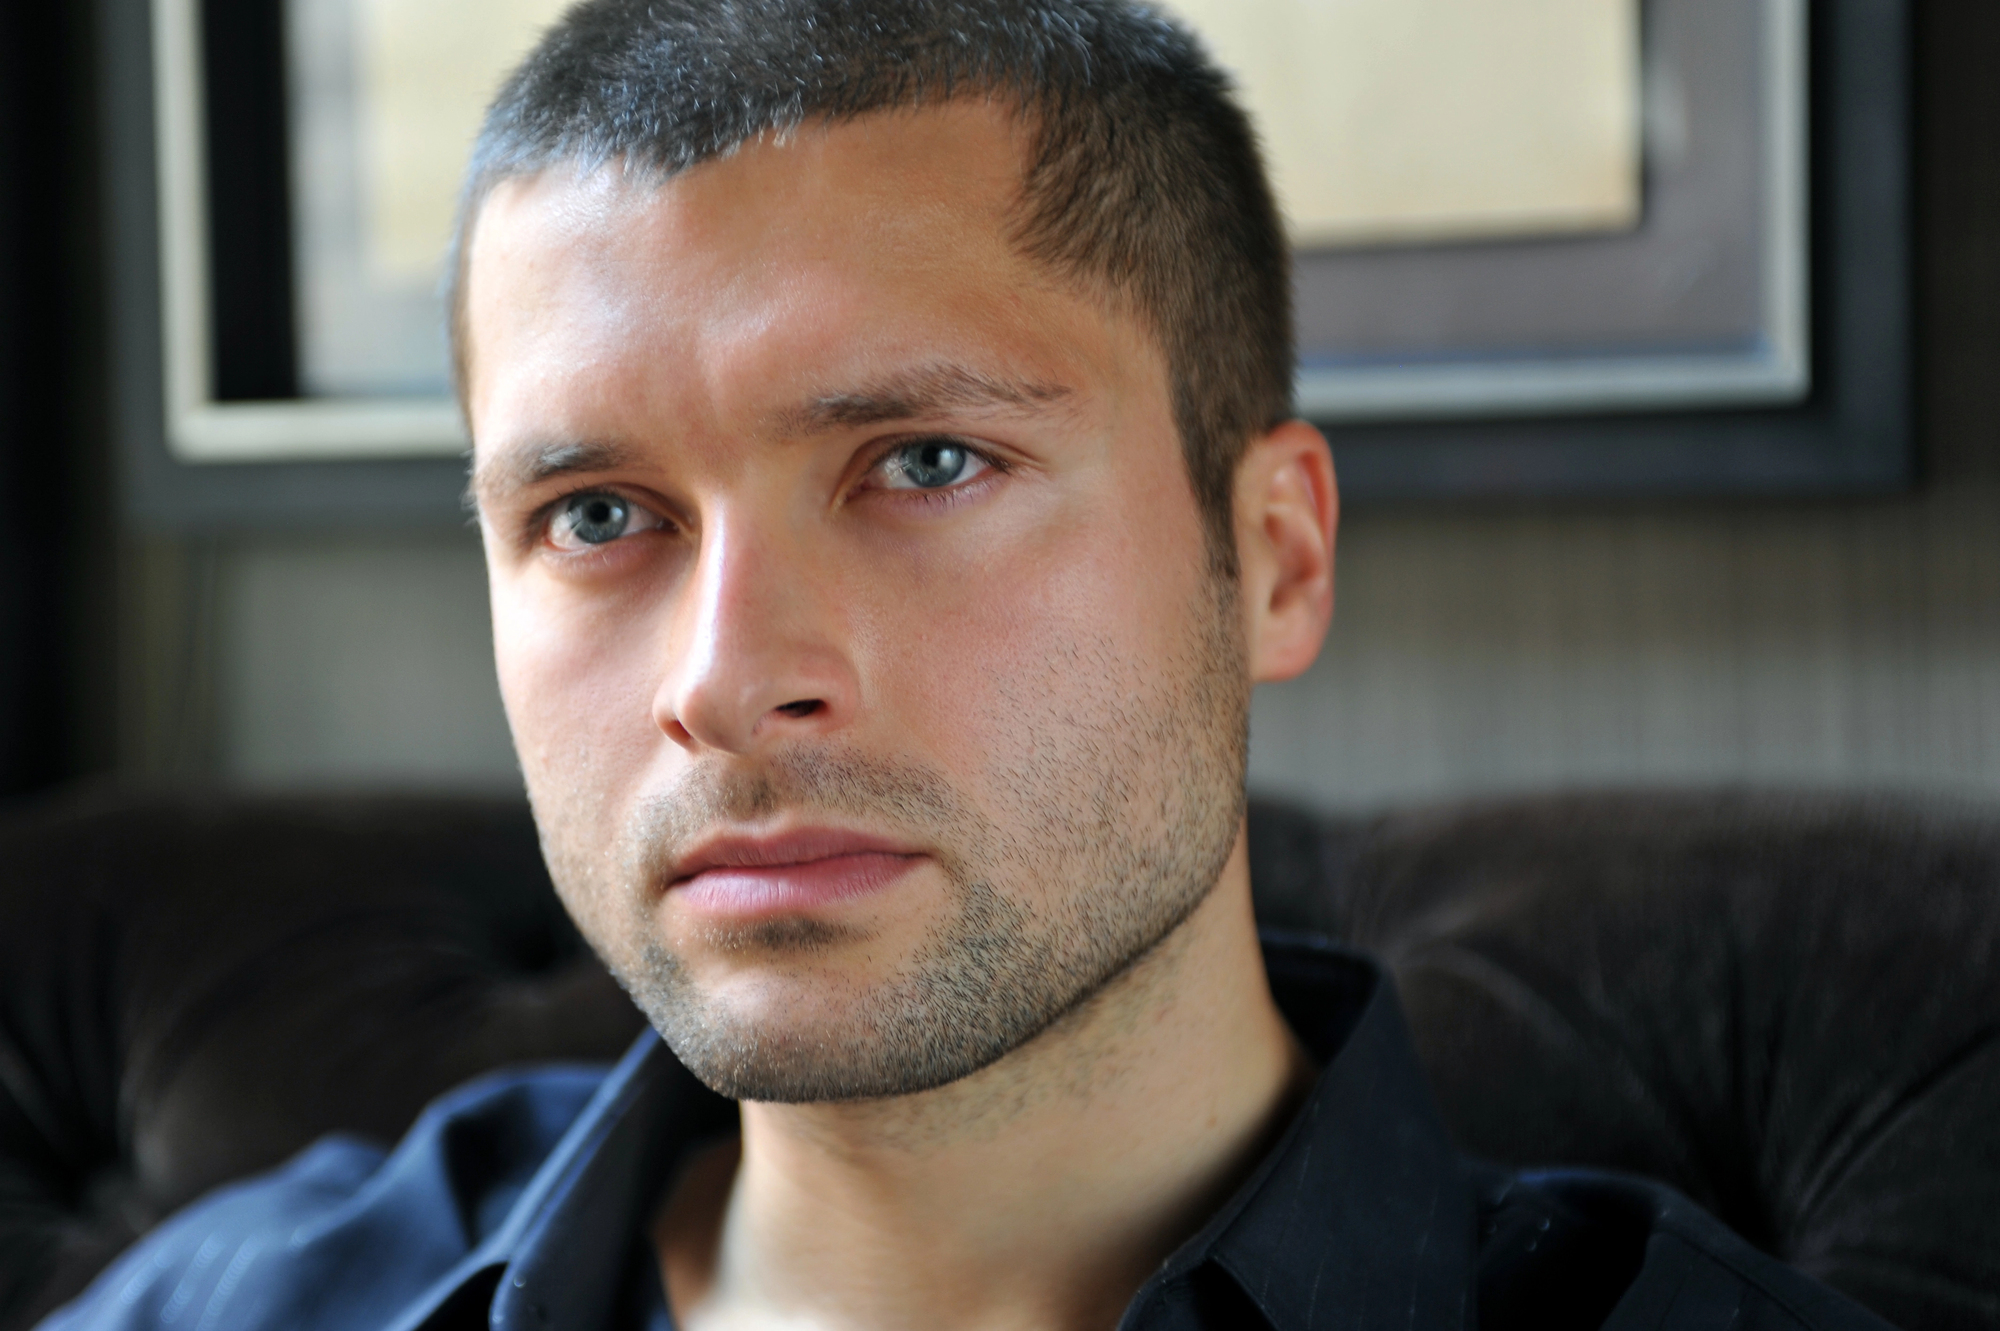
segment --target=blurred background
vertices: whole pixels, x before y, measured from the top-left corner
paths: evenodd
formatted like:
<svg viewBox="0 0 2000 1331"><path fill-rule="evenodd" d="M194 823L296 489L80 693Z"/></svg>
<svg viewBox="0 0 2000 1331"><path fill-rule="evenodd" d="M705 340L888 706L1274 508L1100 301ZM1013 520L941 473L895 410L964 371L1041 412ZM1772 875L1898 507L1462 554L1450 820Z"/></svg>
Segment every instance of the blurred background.
<svg viewBox="0 0 2000 1331"><path fill-rule="evenodd" d="M1254 703L1252 784L1326 808L1361 809L1530 789L1753 783L2000 794L2000 83L2000 11L1980 0L1926 0L1912 9L1915 484L1863 497L1462 498L1354 503L1342 524L1337 620L1322 659L1303 679L1262 690ZM481 557L474 532L453 512L261 513L256 495L165 520L149 510L119 441L121 330L160 319L156 303L134 299L117 202L122 133L107 111L132 71L116 64L115 6L11 4L0 10L0 794L16 796L95 776L252 789L345 787L515 790L520 785L493 679Z"/></svg>

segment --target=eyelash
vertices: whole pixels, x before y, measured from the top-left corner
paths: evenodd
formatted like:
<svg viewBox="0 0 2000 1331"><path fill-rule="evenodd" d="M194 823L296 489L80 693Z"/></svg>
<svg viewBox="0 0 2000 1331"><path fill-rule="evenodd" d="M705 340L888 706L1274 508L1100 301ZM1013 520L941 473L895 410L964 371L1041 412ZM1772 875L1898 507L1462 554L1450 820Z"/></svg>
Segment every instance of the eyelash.
<svg viewBox="0 0 2000 1331"><path fill-rule="evenodd" d="M523 531L523 545L530 548L538 546L546 547L549 552L567 560L601 559L610 555L623 542L614 541L580 550L566 550L555 546L551 539L553 524L565 505L579 496L598 494L616 495L628 503L655 515L663 525L663 530L678 530L680 523L660 512L658 505L637 500L618 487L599 484L586 484L574 487L555 496L527 516Z"/></svg>
<svg viewBox="0 0 2000 1331"><path fill-rule="evenodd" d="M997 476L1006 474L1012 469L1002 458L962 437L948 434L926 434L895 439L878 452L862 474L864 478L876 474L892 456L904 450L928 443L944 443L961 449L984 464L990 473ZM961 502L979 489L986 476L983 472L979 477L936 490L877 487L873 493L894 496L894 502L919 502L928 507L949 507Z"/></svg>

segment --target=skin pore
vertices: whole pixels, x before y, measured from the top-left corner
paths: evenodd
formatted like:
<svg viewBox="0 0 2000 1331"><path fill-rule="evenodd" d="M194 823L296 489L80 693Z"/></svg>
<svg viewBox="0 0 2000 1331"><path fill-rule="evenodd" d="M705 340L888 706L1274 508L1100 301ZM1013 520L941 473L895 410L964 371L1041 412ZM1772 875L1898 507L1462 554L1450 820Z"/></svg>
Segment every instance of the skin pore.
<svg viewBox="0 0 2000 1331"><path fill-rule="evenodd" d="M1246 690L1309 665L1330 617L1335 495L1325 441L1296 421L1252 441L1236 478L1237 584L1217 583L1173 422L1166 365L1153 336L1118 302L1059 279L1010 247L1023 154L1022 127L1002 106L966 100L767 138L665 181L559 171L498 186L474 228L467 269L468 408L503 695L557 888L583 931L697 1075L742 1100L742 1135L683 1170L653 1228L677 1323L686 1327L1111 1327L1143 1279L1229 1195L1281 1127L1312 1071L1271 1001L1255 936L1240 813ZM693 876L719 844L824 834L872 839L866 890L745 910L708 904Z"/></svg>

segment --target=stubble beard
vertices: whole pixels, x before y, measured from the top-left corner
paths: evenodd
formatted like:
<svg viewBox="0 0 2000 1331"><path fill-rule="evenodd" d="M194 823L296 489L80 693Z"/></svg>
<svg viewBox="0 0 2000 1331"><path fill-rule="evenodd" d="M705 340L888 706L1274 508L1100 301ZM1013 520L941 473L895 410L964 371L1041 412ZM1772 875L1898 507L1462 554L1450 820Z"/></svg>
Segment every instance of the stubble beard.
<svg viewBox="0 0 2000 1331"><path fill-rule="evenodd" d="M673 788L640 808L626 831L606 922L625 936L591 941L684 1066L716 1092L738 1100L791 1103L862 1100L914 1094L955 1082L997 1061L1100 993L1176 930L1203 902L1221 875L1241 825L1247 752L1247 681L1233 580L1211 576L1183 648L1164 663L1113 662L1102 649L1066 651L1070 670L1096 686L1060 700L1002 699L1037 731L1027 759L994 775L998 819L977 808L936 771L910 762L888 763L838 747L798 746L776 755L752 775L691 768ZM753 819L780 811L857 819L931 847L949 896L943 918L890 979L828 995L840 1020L775 1025L709 994L662 939L654 915L667 865L717 822ZM794 919L709 933L700 942L713 951L803 963L867 940L843 926ZM544 838L559 884L569 880L559 827L543 818Z"/></svg>

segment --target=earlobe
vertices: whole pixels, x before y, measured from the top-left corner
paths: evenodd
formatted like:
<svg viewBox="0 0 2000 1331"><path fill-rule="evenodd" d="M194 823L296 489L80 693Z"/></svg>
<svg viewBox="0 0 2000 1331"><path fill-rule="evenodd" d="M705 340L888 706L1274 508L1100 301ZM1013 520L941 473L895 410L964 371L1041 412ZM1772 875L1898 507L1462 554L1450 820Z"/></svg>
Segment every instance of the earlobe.
<svg viewBox="0 0 2000 1331"><path fill-rule="evenodd" d="M1321 432L1305 421L1289 420L1251 442L1237 471L1236 520L1246 638L1253 682L1268 682L1292 678L1308 668L1317 655L1331 618L1333 599L1333 549L1338 517L1338 499L1331 453Z"/></svg>

